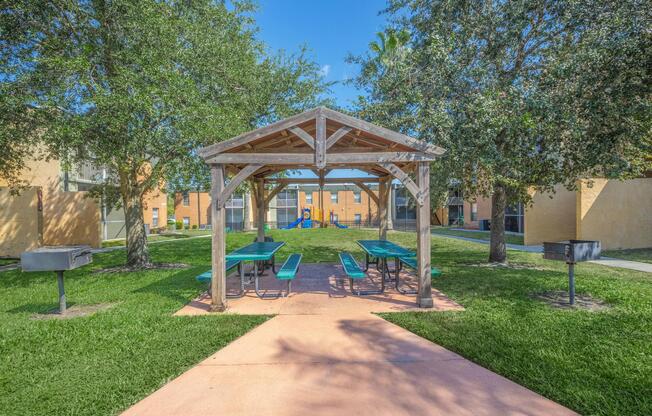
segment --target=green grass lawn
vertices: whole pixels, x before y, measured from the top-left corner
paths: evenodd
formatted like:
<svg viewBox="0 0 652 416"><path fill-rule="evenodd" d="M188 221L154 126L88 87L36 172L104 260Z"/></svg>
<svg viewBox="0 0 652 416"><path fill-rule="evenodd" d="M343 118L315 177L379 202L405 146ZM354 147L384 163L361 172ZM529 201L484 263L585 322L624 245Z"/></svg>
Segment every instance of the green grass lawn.
<svg viewBox="0 0 652 416"><path fill-rule="evenodd" d="M652 263L652 248L643 248L639 249L617 250L606 250L602 252L603 256L611 257L628 260L648 263Z"/></svg>
<svg viewBox="0 0 652 416"><path fill-rule="evenodd" d="M26 274L15 271L0 273L0 414L15 415L65 414L102 415L116 414L186 369L267 318L263 317L230 316L174 317L170 316L203 288L192 277L210 267L210 239L180 239L172 243L151 245L154 261L183 261L194 267L184 270L143 272L135 274L90 274L91 270L122 263L124 251L96 255L94 265L66 274L68 301L81 304L116 303L113 308L90 317L63 321L33 321L31 314L56 307L56 285L53 275L40 273ZM557 310L531 298L532 293L566 289L566 269L563 263L542 260L541 255L509 251L509 259L521 268L477 267L487 259L488 245L433 236L433 264L443 271L443 276L433 280L433 285L467 308L464 312L384 314L385 318L583 414L616 415L652 415L652 280L649 274L584 263L576 266L577 294L589 294L607 302L613 307L605 312ZM281 262L290 252L304 253L303 262L336 262L338 251L349 250L360 260L363 256L355 240L376 238L377 231L328 229L270 231L274 239L287 242L276 258ZM227 252L252 241L255 235L248 233L228 234ZM388 238L413 250L417 242L413 233L392 232Z"/></svg>
<svg viewBox="0 0 652 416"><path fill-rule="evenodd" d="M148 241L152 242L157 241L176 240L176 239L200 236L210 235L211 231L209 230L180 230L176 231L167 232L163 234L150 234L148 237ZM112 240L102 241L102 247L108 247L125 246L125 239L116 239Z"/></svg>
<svg viewBox="0 0 652 416"><path fill-rule="evenodd" d="M176 243L152 245L150 250L156 262L184 262L193 266L188 269L131 273L95 274L91 271L124 262L124 250L94 256L92 266L66 273L65 283L69 304L115 304L112 308L91 316L66 320L30 320L33 313L49 311L57 306L56 280L53 273L23 273L15 271L0 272L0 415L112 415L118 413L160 387L166 382L268 318L261 316L220 316L172 317L174 313L206 287L193 278L210 267L210 239L187 239Z"/></svg>
<svg viewBox="0 0 652 416"><path fill-rule="evenodd" d="M431 232L435 234L458 236L477 239L485 240L490 241L490 231L468 230L470 231L457 230L446 227L432 227ZM506 234L506 243L513 244L524 245L524 240L522 235Z"/></svg>

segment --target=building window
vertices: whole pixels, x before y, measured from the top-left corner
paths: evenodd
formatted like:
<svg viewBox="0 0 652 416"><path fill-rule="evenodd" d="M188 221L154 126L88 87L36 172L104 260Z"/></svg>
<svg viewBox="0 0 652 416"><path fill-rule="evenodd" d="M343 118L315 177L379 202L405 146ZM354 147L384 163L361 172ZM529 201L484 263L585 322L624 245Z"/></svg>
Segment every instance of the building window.
<svg viewBox="0 0 652 416"><path fill-rule="evenodd" d="M297 190L285 190L278 193L276 197L276 217L277 227L283 227L293 222L297 219L298 205L298 194Z"/></svg>
<svg viewBox="0 0 652 416"><path fill-rule="evenodd" d="M361 192L359 191L353 191L353 193L354 203L359 204L361 203Z"/></svg>
<svg viewBox="0 0 652 416"><path fill-rule="evenodd" d="M523 204L519 203L507 207L505 213L505 230L511 232L520 233L524 233L524 209Z"/></svg>
<svg viewBox="0 0 652 416"><path fill-rule="evenodd" d="M338 214L333 214L332 217L333 222L338 222Z"/></svg>
<svg viewBox="0 0 652 416"><path fill-rule="evenodd" d="M396 208L396 220L405 222L414 221L416 220L416 205L414 200L409 193L406 188L400 187L395 189L394 196L394 200Z"/></svg>
<svg viewBox="0 0 652 416"><path fill-rule="evenodd" d="M182 205L185 206L189 206L190 204L189 197L189 193L188 191L184 191L182 194Z"/></svg>
<svg viewBox="0 0 652 416"><path fill-rule="evenodd" d="M306 192L305 196L307 205L308 204L312 204L313 202L313 197L312 192Z"/></svg>
<svg viewBox="0 0 652 416"><path fill-rule="evenodd" d="M243 194L233 194L227 201L225 205L226 214L226 218L225 223L227 230L234 231L239 231L244 229L244 203L245 203Z"/></svg>
<svg viewBox="0 0 652 416"><path fill-rule="evenodd" d="M472 203L471 206L471 221L477 221L477 203Z"/></svg>
<svg viewBox="0 0 652 416"><path fill-rule="evenodd" d="M152 227L158 227L159 225L159 208L153 208L152 211Z"/></svg>
<svg viewBox="0 0 652 416"><path fill-rule="evenodd" d="M338 203L338 193L337 191L333 191L330 193L331 199L331 203L336 204Z"/></svg>
<svg viewBox="0 0 652 416"><path fill-rule="evenodd" d="M184 228L185 228L189 227L190 223L190 218L188 217L183 217L183 222Z"/></svg>
<svg viewBox="0 0 652 416"><path fill-rule="evenodd" d="M354 214L354 220L355 224L361 224L361 214Z"/></svg>

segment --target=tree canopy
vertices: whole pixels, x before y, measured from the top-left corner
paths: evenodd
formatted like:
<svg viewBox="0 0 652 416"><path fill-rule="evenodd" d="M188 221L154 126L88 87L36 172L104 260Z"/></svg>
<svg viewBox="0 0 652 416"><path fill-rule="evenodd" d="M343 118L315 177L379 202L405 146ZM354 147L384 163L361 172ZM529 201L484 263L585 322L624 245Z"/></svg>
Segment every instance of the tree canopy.
<svg viewBox="0 0 652 416"><path fill-rule="evenodd" d="M357 82L368 93L359 100L358 111L364 117L438 144L448 150L445 158L433 166L433 185L446 188L454 177L466 197L492 196L492 243L490 257L492 261L505 261L504 216L506 205L515 202L529 202L531 188L549 192L559 183L573 189L578 178L597 176L619 178L638 176L649 167L651 121L650 76L652 53L648 7L641 1L525 1L505 2L438 0L392 0L387 11L392 19L391 31L410 32L411 39L391 61L380 62L376 52L352 59L363 68Z"/></svg>
<svg viewBox="0 0 652 416"><path fill-rule="evenodd" d="M0 115L13 118L10 128L22 127L27 131L39 131L37 138L51 156L61 159L64 163L83 162L108 168L110 176L106 184L118 187L125 212L127 227L128 264L137 266L149 263L143 226L142 199L145 193L160 186L167 177L200 177L203 171L195 152L200 147L229 138L257 126L316 105L327 86L322 82L317 65L308 59L304 51L295 56L269 54L264 44L257 40L250 1L236 2L231 6L210 0L172 2L115 0L61 1L17 1L0 11L0 28L3 40L0 61L3 74L0 80L3 96ZM26 153L19 136L13 142L11 162L2 167L7 175L17 172ZM2 137L9 137L8 126L2 126Z"/></svg>

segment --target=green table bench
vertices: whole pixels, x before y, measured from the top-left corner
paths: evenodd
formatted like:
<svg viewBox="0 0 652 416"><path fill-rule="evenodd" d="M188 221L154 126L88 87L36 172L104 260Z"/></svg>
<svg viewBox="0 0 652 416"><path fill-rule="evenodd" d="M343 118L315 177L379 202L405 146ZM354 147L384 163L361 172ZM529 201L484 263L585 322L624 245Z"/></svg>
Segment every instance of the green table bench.
<svg viewBox="0 0 652 416"><path fill-rule="evenodd" d="M347 252L340 252L339 257L344 271L349 279L351 293L357 296L379 294L384 293L385 288L384 279L381 275L381 289L373 291L363 291L354 289L354 280L363 279L367 277L366 273L362 270L353 256Z"/></svg>
<svg viewBox="0 0 652 416"><path fill-rule="evenodd" d="M302 258L302 254L295 254L290 255L283 264L275 276L279 280L287 280L287 291L285 296L289 295L291 291L291 283L295 278ZM283 294L280 292L276 295L262 294L258 292L258 280L256 280L256 292L259 297L266 298L274 298L279 297Z"/></svg>
<svg viewBox="0 0 652 416"><path fill-rule="evenodd" d="M212 270L209 270L195 277L197 281L202 282L208 283L208 292L210 296L211 290ZM237 267L239 272L241 272L241 260L228 260L226 263L225 269L227 272ZM227 297L240 297L241 295L234 296L229 294Z"/></svg>
<svg viewBox="0 0 652 416"><path fill-rule="evenodd" d="M402 265L408 266L410 268L414 270L417 270L417 261L416 257L399 257L399 261L400 261ZM435 267L431 267L431 276L433 277L437 277L441 275L441 271Z"/></svg>
<svg viewBox="0 0 652 416"><path fill-rule="evenodd" d="M416 271L418 269L417 260L416 256L403 256L398 258L399 264L398 263L399 271L404 265L411 269ZM401 290L397 282L397 287L396 287L398 291L404 294L416 294L419 292L416 290L402 289ZM441 275L441 271L431 266L431 276L434 277Z"/></svg>

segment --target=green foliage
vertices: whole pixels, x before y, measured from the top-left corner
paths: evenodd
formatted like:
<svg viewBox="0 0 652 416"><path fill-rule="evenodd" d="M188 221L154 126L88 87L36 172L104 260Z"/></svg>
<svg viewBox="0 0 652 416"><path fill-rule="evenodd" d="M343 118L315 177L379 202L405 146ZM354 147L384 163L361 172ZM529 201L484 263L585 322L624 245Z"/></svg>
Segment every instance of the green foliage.
<svg viewBox="0 0 652 416"><path fill-rule="evenodd" d="M388 8L397 30L411 32L409 46L388 65L379 65L378 45L369 54L351 59L363 68L356 83L368 93L358 101L359 114L367 119L438 144L447 150L446 157L432 165L433 199L440 200L454 177L466 197L491 196L497 189L507 194L507 203L530 200L529 188L550 192L557 183L573 188L578 178L595 176L625 178L638 175L650 168L652 107L649 69L652 56L649 31L646 26L647 9L637 0L616 2L604 1L463 2L452 0L425 1L415 0L393 0Z"/></svg>
<svg viewBox="0 0 652 416"><path fill-rule="evenodd" d="M193 224L191 228L194 230L198 229L198 225L197 224Z"/></svg>
<svg viewBox="0 0 652 416"><path fill-rule="evenodd" d="M249 18L253 7L249 1L237 1L229 8L225 3L206 0L175 2L116 0L47 2L21 1L12 2L0 11L0 30L3 35L0 84L2 95L0 114L2 124L1 144L9 143L9 160L0 165L2 175L15 175L30 148L23 144L36 135L48 155L61 159L65 166L77 161L108 168L109 174L106 185L117 186L126 212L128 245L145 246L142 218L142 196L146 192L160 187L165 179L205 183L206 169L195 153L199 147L227 139L259 125L314 106L327 87L322 81L318 66L307 58L305 50L294 56L268 55L263 44L256 39L254 22ZM138 246L127 255L138 263L146 263L146 248ZM10 138L14 131L30 133Z"/></svg>
<svg viewBox="0 0 652 416"><path fill-rule="evenodd" d="M176 229L179 230L183 229L183 222L181 221L176 221Z"/></svg>

